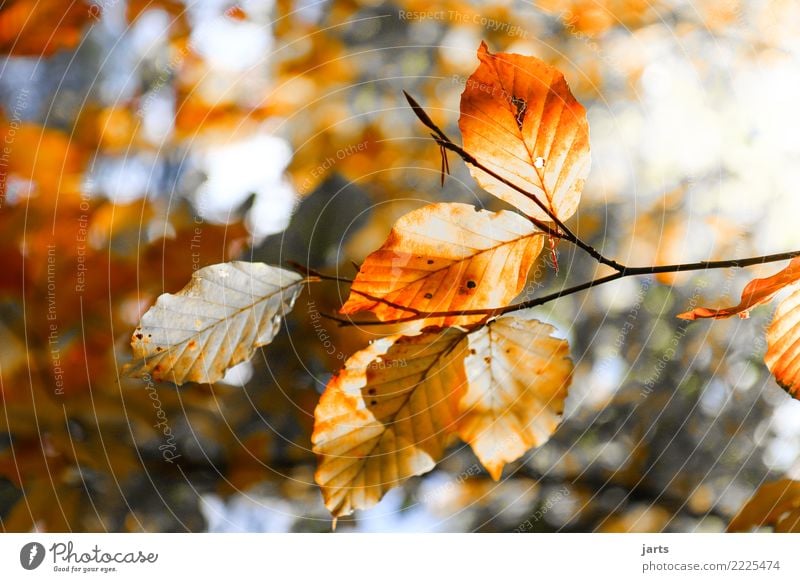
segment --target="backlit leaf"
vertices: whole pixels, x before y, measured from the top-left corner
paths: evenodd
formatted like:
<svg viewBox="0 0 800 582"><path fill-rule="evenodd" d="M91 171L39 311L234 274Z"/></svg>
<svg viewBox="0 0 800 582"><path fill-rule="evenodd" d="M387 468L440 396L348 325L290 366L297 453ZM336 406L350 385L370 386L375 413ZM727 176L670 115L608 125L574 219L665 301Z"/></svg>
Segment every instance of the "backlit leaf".
<svg viewBox="0 0 800 582"><path fill-rule="evenodd" d="M188 381L212 383L221 379L227 369L251 357L257 347L270 343L278 331L281 319L292 307L302 287L303 279L298 274L265 264L235 261L202 268L195 272L190 283L176 294L163 294L143 317L132 338L134 362L126 367L126 373L136 376L150 375L156 380L169 380L178 385Z"/></svg>
<svg viewBox="0 0 800 582"><path fill-rule="evenodd" d="M779 304L766 334L768 348L765 357L765 362L779 384L795 398L800 398L800 289L796 290Z"/></svg>
<svg viewBox="0 0 800 582"><path fill-rule="evenodd" d="M350 358L343 369L330 381L315 411L315 425L312 437L313 449L320 459L315 481L321 486L326 506L336 518L375 505L388 490L399 485L410 477L430 471L441 457L455 430L458 398L466 382L461 362L464 356L464 333L451 329L441 333L425 333L415 336L392 336L379 340Z"/></svg>
<svg viewBox="0 0 800 582"><path fill-rule="evenodd" d="M800 279L800 258L794 258L788 266L776 274L769 277L755 279L747 284L743 290L740 303L736 306L719 309L714 309L703 307L696 308L691 311L679 314L677 317L688 320L692 320L704 318L713 318L718 319L727 318L737 314L742 318L747 318L749 310L760 305L770 301L782 289Z"/></svg>
<svg viewBox="0 0 800 582"><path fill-rule="evenodd" d="M787 479L781 479L773 482L766 483L759 488L731 521L728 527L728 531L737 532L747 531L766 526L772 526L778 532L789 532L800 533L800 482Z"/></svg>
<svg viewBox="0 0 800 582"><path fill-rule="evenodd" d="M477 457L495 480L500 478L504 465L519 458L529 449L545 443L559 424L573 367L569 355L569 347L565 340L552 337L553 327L534 320L525 320L514 317L502 317L468 335L469 353L465 360L468 386L459 406L459 436L472 447Z"/></svg>
<svg viewBox="0 0 800 582"><path fill-rule="evenodd" d="M575 213L591 162L588 124L584 108L573 96L562 74L556 69L534 57L508 53L491 54L483 42L477 52L481 64L469 78L461 98L461 114L459 120L464 149L497 174L533 194L562 221ZM482 187L530 216L543 220L551 219L533 200L471 165L470 172Z"/></svg>
<svg viewBox="0 0 800 582"><path fill-rule="evenodd" d="M366 297L362 293L389 301L396 305L427 312L440 311L454 311L505 306L524 288L529 269L543 248L543 235L527 220L515 213L507 211L495 213L464 204L432 204L407 214L398 220L383 246L368 256L352 285L350 297L341 309L346 315L369 309L382 321L411 316L412 312ZM486 315L448 316L425 319L421 326L440 325L461 325L486 319Z"/></svg>

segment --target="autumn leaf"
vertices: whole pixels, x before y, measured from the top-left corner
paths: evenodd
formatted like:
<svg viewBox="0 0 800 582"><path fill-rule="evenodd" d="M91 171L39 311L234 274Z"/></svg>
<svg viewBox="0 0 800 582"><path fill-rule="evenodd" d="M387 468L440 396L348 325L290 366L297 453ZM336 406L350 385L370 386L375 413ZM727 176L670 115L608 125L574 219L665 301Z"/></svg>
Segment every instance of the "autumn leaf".
<svg viewBox="0 0 800 582"><path fill-rule="evenodd" d="M320 458L315 477L322 490L326 506L336 518L375 505L388 490L399 485L409 478L430 471L435 465L454 436L458 399L466 381L462 362L464 355L463 333L453 328L440 333L425 333L414 336L391 336L381 339L354 355L329 383L315 411L315 426L312 436L313 450Z"/></svg>
<svg viewBox="0 0 800 582"><path fill-rule="evenodd" d="M341 310L345 315L369 309L383 322L413 315L412 309L425 312L476 309L504 306L523 290L529 269L543 248L543 235L528 220L508 210L495 213L464 204L432 204L411 212L398 220L382 247L368 256L351 287L351 294ZM448 316L426 318L420 327L435 325L462 325L486 319L487 315ZM383 299L395 305L390 305L374 298Z"/></svg>
<svg viewBox="0 0 800 582"><path fill-rule="evenodd" d="M591 162L588 124L584 108L573 96L562 74L556 69L534 57L508 53L491 54L483 42L476 53L481 64L468 79L461 97L461 112L459 124L463 139L463 148L484 165L505 179L536 196L562 222L575 213ZM533 200L477 168L470 166L472 175L482 187L532 217L542 220L552 220Z"/></svg>
<svg viewBox="0 0 800 582"><path fill-rule="evenodd" d="M767 344L767 351L764 358L768 368L775 377L778 384L794 397L800 399L800 340L800 296L800 288L782 301L778 306L766 334Z"/></svg>
<svg viewBox="0 0 800 582"><path fill-rule="evenodd" d="M468 380L467 389L459 404L459 437L471 445L477 457L495 480L500 478L504 465L519 458L529 449L545 443L559 424L571 378L572 368L567 341L551 336L555 330L552 326L533 320L525 320L515 317L502 317L468 335L469 354L464 361Z"/></svg>
<svg viewBox="0 0 800 582"><path fill-rule="evenodd" d="M142 318L140 325L134 332L131 343L134 353L133 363L126 366L125 373L135 376L151 375L156 380L167 379L179 385L188 381L211 383L221 379L228 368L250 358L257 347L270 343L279 329L281 319L292 307L302 287L303 279L298 274L261 263L233 262L214 265L197 270L188 285L176 294L163 294Z"/></svg>
<svg viewBox="0 0 800 582"><path fill-rule="evenodd" d="M688 312L681 313L676 317L687 320L694 320L704 318L713 318L718 319L727 318L737 314L742 318L747 318L751 309L768 302L782 289L800 279L800 257L792 260L786 268L769 277L755 279L747 284L743 290L740 303L736 306L719 309L714 309L703 307L696 308Z"/></svg>
<svg viewBox="0 0 800 582"><path fill-rule="evenodd" d="M767 526L772 526L776 532L789 532L800 533L800 482L787 479L782 479L772 482L766 483L759 488L731 521L728 527L728 531L735 532L746 532L756 528Z"/></svg>
<svg viewBox="0 0 800 582"><path fill-rule="evenodd" d="M440 333L428 332L415 336L391 336L374 342L370 347L355 354L329 384L315 412L314 451L321 458L315 479L322 488L326 506L336 518L375 505L389 489L432 469L456 434L469 443L493 479L498 479L505 464L514 461L531 448L543 444L558 425L572 370L566 341L552 337L553 327L539 322L505 316L469 334L452 328Z"/></svg>
<svg viewBox="0 0 800 582"><path fill-rule="evenodd" d="M68 133L31 123L4 119L0 114L0 137L6 145L13 142L15 154L4 163L4 172L11 176L27 183L23 191L26 197L30 196L33 203L48 207L53 204L55 192L59 194L62 204L69 198L70 202L78 200L83 172L87 157L87 152L73 141ZM6 192L8 180L4 179L0 183L0 197Z"/></svg>

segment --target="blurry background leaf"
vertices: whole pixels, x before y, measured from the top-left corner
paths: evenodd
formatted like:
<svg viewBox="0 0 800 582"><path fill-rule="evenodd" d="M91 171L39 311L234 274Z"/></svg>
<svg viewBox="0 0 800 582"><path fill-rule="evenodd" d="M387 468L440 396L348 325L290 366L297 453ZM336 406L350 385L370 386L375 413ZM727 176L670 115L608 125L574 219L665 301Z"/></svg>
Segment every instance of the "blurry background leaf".
<svg viewBox="0 0 800 582"><path fill-rule="evenodd" d="M451 329L440 333L425 333L415 336L389 336L378 341L351 357L326 388L315 411L315 425L312 437L314 452L321 456L315 479L321 487L326 506L335 517L347 515L358 509L367 509L376 504L389 489L399 486L410 477L430 471L443 454L448 443L453 440L457 418L457 401L465 383L463 367L460 362L464 355L461 345L463 333Z"/></svg>
<svg viewBox="0 0 800 582"><path fill-rule="evenodd" d="M763 484L741 509L729 524L728 531L749 531L755 528L770 526L777 532L791 532L800 533L800 482L785 479L781 479L776 481Z"/></svg>

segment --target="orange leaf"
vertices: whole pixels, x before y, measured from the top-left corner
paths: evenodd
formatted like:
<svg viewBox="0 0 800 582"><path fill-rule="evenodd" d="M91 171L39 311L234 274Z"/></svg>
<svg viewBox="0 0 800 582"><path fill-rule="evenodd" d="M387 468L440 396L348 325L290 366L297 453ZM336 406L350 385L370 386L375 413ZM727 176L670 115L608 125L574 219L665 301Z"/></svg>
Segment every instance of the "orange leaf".
<svg viewBox="0 0 800 582"><path fill-rule="evenodd" d="M780 290L800 279L800 257L792 260L787 267L774 275L766 278L755 279L746 285L742 293L741 300L738 305L720 309L715 309L700 307L688 312L681 313L677 317L682 319L691 320L706 318L713 318L718 319L727 318L737 314L742 318L747 318L749 310L760 305L770 301Z"/></svg>
<svg viewBox="0 0 800 582"><path fill-rule="evenodd" d="M497 213L481 210L465 204L433 204L404 215L395 225L383 246L368 256L352 285L350 296L340 311L346 315L369 309L383 322L410 316L414 313L401 307L427 312L490 308L504 306L521 291L525 284L530 267L543 248L543 235L530 222L513 212L503 211ZM487 315L457 316L426 318L420 327L435 325L462 325L486 319ZM373 298L381 298L394 304L389 305Z"/></svg>
<svg viewBox="0 0 800 582"><path fill-rule="evenodd" d="M98 20L101 14L100 3L92 3L85 0L76 0L68 2L57 0L9 0L4 2L0 11L0 54L9 54L15 56L47 57L59 50L74 48L81 40L85 26Z"/></svg>
<svg viewBox="0 0 800 582"><path fill-rule="evenodd" d="M590 167L589 129L584 108L574 97L561 73L537 58L507 53L491 54L483 42L478 51L480 65L469 78L461 98L461 115L459 121L464 149L497 174L533 194L562 221L576 212L582 188ZM470 172L482 187L532 217L542 220L552 220L534 201L471 165Z"/></svg>
<svg viewBox="0 0 800 582"><path fill-rule="evenodd" d="M738 532L766 526L773 526L777 532L800 532L800 482L787 479L782 479L762 485L731 521L727 531Z"/></svg>
<svg viewBox="0 0 800 582"><path fill-rule="evenodd" d="M462 361L465 347L464 334L452 328L440 333L425 333L415 336L392 336L381 339L354 355L329 383L315 411L315 425L312 437L313 449L320 459L315 477L322 490L326 506L336 518L375 505L388 490L399 485L410 477L431 471L454 436L458 399L466 381Z"/></svg>
<svg viewBox="0 0 800 582"><path fill-rule="evenodd" d="M778 306L766 334L768 348L764 358L766 363L779 385L796 398L800 398L800 288L781 302Z"/></svg>

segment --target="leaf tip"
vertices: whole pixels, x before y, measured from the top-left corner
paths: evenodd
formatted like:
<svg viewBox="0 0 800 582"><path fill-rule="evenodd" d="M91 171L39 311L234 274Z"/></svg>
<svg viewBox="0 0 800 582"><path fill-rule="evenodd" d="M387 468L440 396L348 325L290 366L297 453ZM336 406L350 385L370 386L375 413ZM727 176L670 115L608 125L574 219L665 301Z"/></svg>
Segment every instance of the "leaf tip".
<svg viewBox="0 0 800 582"><path fill-rule="evenodd" d="M502 476L502 472L504 467L503 463L496 463L489 466L485 466L486 469L493 481L498 482Z"/></svg>

